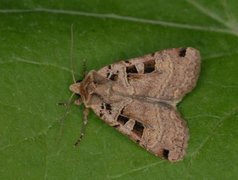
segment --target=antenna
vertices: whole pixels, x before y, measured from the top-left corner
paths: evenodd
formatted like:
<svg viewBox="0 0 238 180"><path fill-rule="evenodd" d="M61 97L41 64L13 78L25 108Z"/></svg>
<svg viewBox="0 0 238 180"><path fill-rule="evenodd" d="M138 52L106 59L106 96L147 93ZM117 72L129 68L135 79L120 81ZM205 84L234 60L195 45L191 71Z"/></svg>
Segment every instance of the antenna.
<svg viewBox="0 0 238 180"><path fill-rule="evenodd" d="M59 138L57 141L59 142L59 140L63 132L63 127L64 121L68 115L70 111L71 104L73 103L73 98L75 94L76 93L72 93L69 99L65 104L65 102L61 102L57 104L60 105L62 105L66 107L66 111L63 116L59 120L60 123ZM73 28L73 24L71 24L70 32L71 32L70 49L70 59L71 73L74 83L76 83L75 74L74 75L73 59L73 53L74 37Z"/></svg>
<svg viewBox="0 0 238 180"><path fill-rule="evenodd" d="M74 35L73 28L73 24L71 24L71 41L70 54L70 58L71 72L74 83L76 83L75 75L74 74L73 59L73 49L74 45L73 47L74 43Z"/></svg>
<svg viewBox="0 0 238 180"><path fill-rule="evenodd" d="M62 135L63 131L63 126L64 120L67 116L69 114L70 108L72 106L70 106L73 102L73 98L75 94L76 93L72 93L72 94L67 103L59 103L59 105L65 105L66 107L66 111L64 115L60 120L60 125L61 123L60 130L60 136ZM79 145L84 135L86 124L87 126L89 110L88 108L85 108L83 112L83 124L80 131L80 136L78 140L76 141L75 146ZM73 28L73 24L71 24L71 41L70 54L70 58L71 72L74 83L77 83L75 77L74 69L73 64L73 53L74 37ZM84 77L86 74L86 63L84 59L83 61L83 65Z"/></svg>

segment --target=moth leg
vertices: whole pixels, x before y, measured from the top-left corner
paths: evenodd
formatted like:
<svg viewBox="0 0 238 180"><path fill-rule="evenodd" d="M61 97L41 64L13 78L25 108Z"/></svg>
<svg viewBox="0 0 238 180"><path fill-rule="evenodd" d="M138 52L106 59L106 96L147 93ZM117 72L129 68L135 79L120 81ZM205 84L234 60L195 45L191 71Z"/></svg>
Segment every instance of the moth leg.
<svg viewBox="0 0 238 180"><path fill-rule="evenodd" d="M59 133L59 137L57 141L59 142L60 138L61 140L60 136L61 137L63 133L63 125L65 120L70 112L70 109L73 102L74 92L70 97L68 101L66 102L59 102L58 104L59 106L63 106L67 109L66 110L64 114L59 120L60 126Z"/></svg>
<svg viewBox="0 0 238 180"><path fill-rule="evenodd" d="M83 112L83 124L80 131L80 135L78 140L76 141L75 146L79 145L79 144L81 141L84 135L85 129L88 122L88 118L89 110L88 108L85 108Z"/></svg>

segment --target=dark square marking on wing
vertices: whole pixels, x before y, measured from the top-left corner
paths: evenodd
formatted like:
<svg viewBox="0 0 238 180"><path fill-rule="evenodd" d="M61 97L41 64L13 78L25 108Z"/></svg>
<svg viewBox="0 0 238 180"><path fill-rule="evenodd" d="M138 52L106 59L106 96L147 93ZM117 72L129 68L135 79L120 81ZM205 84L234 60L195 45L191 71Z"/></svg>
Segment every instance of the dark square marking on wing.
<svg viewBox="0 0 238 180"><path fill-rule="evenodd" d="M129 73L138 73L137 69L136 69L135 65L130 66L126 67L126 72Z"/></svg>
<svg viewBox="0 0 238 180"><path fill-rule="evenodd" d="M105 106L107 110L111 111L112 109L110 104L105 103Z"/></svg>
<svg viewBox="0 0 238 180"><path fill-rule="evenodd" d="M124 125L125 123L126 125L126 122L130 119L128 117L121 115L120 115L117 117L117 121L120 123Z"/></svg>
<svg viewBox="0 0 238 180"><path fill-rule="evenodd" d="M185 57L186 55L186 48L181 48L179 52L179 56L181 57Z"/></svg>
<svg viewBox="0 0 238 180"><path fill-rule="evenodd" d="M169 154L169 150L165 149L163 149L163 157L166 159L168 159Z"/></svg>
<svg viewBox="0 0 238 180"><path fill-rule="evenodd" d="M121 110L120 114L123 115L124 114L124 110L125 108L124 106Z"/></svg>
<svg viewBox="0 0 238 180"><path fill-rule="evenodd" d="M155 60L149 60L151 61L144 62L144 73L150 73L154 71L155 69Z"/></svg>
<svg viewBox="0 0 238 180"><path fill-rule="evenodd" d="M135 121L135 124L132 130L132 132L133 132L139 136L140 137L142 137L144 128L143 124L137 121Z"/></svg>
<svg viewBox="0 0 238 180"><path fill-rule="evenodd" d="M116 81L118 79L118 75L116 74L112 74L109 79L113 81Z"/></svg>

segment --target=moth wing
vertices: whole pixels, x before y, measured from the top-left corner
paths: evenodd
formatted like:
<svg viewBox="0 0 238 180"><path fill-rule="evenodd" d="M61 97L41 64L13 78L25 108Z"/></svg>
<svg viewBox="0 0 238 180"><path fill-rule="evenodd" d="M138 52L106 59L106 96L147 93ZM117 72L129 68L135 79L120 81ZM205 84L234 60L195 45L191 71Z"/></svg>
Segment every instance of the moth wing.
<svg viewBox="0 0 238 180"><path fill-rule="evenodd" d="M172 161L176 161L183 158L187 146L188 136L188 130L186 124L176 110L175 104L182 99L184 95L192 90L196 84L200 69L200 56L198 50L191 48L178 48L165 50L141 57L119 62L102 68L96 72L91 73L94 85L89 87L95 89L91 96L90 101L87 102L87 107L91 107L95 113L99 116L108 124L116 128L121 132L129 136L134 141L138 143L143 147L154 154Z"/></svg>
<svg viewBox="0 0 238 180"><path fill-rule="evenodd" d="M199 75L200 69L200 56L199 51L193 48L175 48L157 52L141 57L130 59L125 61L121 61L117 63L107 66L99 70L98 73L107 78L113 81L119 82L120 86L118 89L124 89L123 91L129 95L144 96L161 100L179 102L183 96L192 90L195 86Z"/></svg>
<svg viewBox="0 0 238 180"><path fill-rule="evenodd" d="M156 103L156 104L146 102L142 102L138 100L128 99L122 99L122 101L120 102L104 105L95 104L92 107L93 111L105 121L106 123L115 128L123 134L128 136L132 140L137 143L144 148L155 155L170 161L177 161L182 159L185 154L185 150L187 146L188 136L188 130L186 124L174 107L169 105Z"/></svg>

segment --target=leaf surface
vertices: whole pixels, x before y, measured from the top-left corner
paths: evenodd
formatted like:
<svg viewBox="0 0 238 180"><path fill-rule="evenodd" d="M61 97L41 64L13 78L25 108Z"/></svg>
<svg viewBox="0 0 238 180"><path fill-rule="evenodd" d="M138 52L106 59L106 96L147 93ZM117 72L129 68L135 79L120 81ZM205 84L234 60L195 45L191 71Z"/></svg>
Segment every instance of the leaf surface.
<svg viewBox="0 0 238 180"><path fill-rule="evenodd" d="M143 1L137 0L128 1L84 0L52 1L44 0L40 2L32 0L13 1L4 0L0 2L0 105L0 179L233 179L237 178L238 164L237 150L238 124L238 85L237 81L238 73L238 4L236 0L225 1L185 0L174 1L170 0ZM202 68L197 87L183 99L178 108L187 122L190 130L190 138L186 157L183 161L172 164L153 156L104 123L91 112L85 136L79 147L75 148L73 144L78 137L80 128L82 124L82 107L71 106L69 115L64 119L61 132L59 120L63 118L66 111L64 107L57 106L58 102L67 101L71 94L68 89L69 85L73 82L71 74L70 55L71 42L70 33L70 24L74 25L73 65L78 80L83 77L83 60L85 60L88 70L97 69L121 59L127 59L167 48L191 46L200 50L202 57Z"/></svg>

